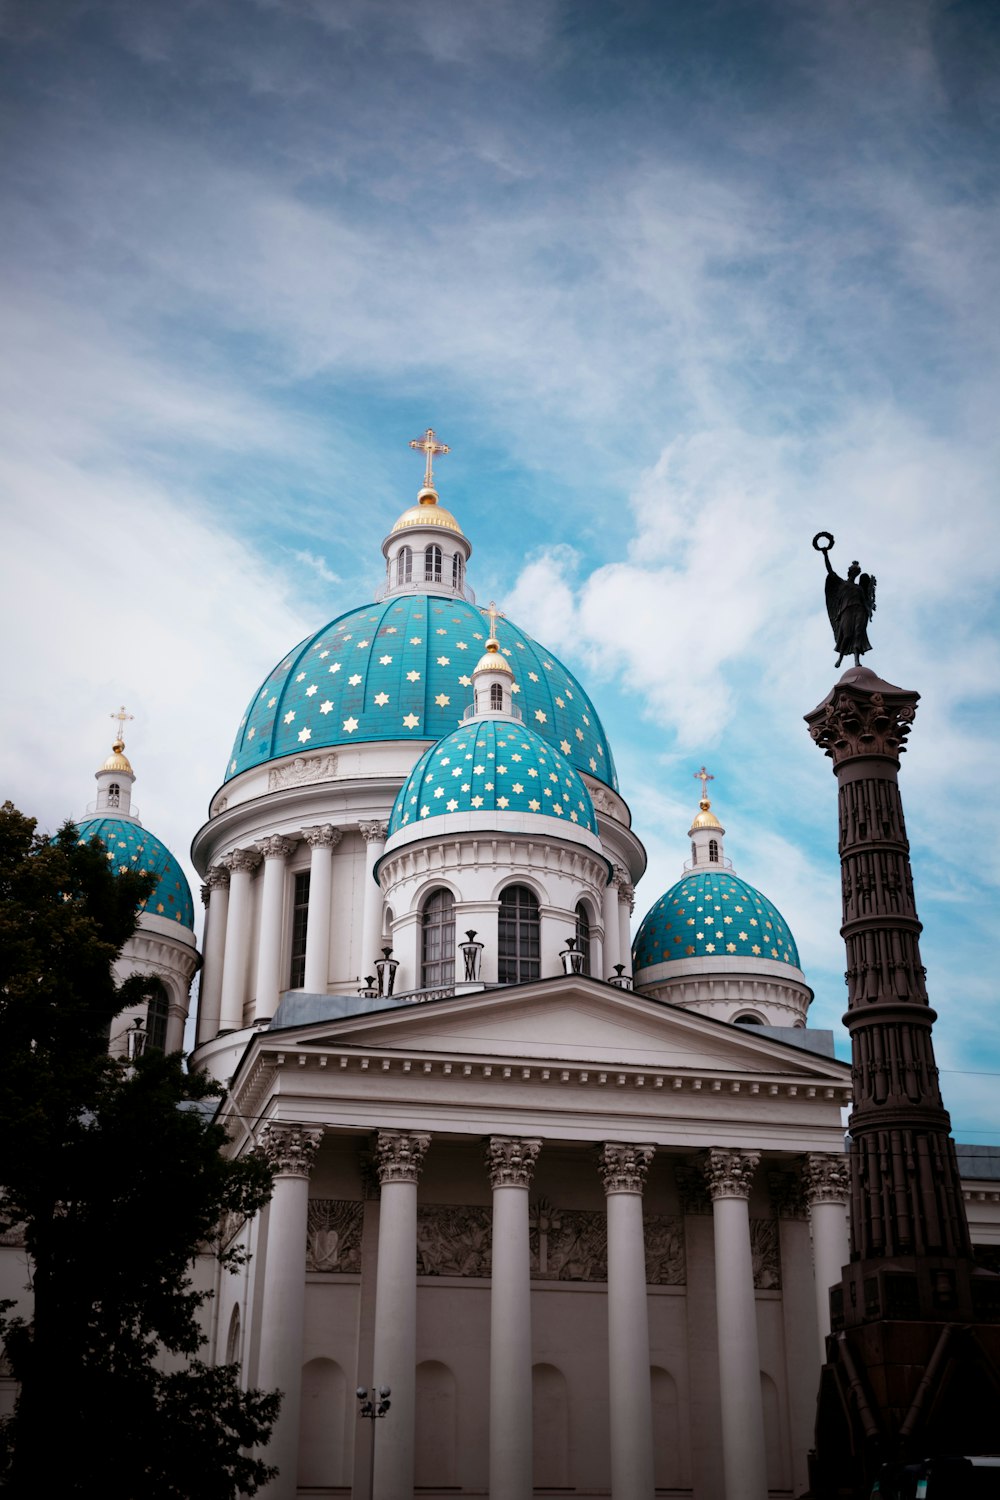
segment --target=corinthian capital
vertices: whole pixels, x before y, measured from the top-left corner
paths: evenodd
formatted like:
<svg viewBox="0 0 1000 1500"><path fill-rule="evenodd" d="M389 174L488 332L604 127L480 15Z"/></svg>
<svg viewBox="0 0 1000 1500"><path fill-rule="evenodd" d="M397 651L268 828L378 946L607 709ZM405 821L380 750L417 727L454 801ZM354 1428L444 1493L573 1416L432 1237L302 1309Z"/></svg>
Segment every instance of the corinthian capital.
<svg viewBox="0 0 1000 1500"><path fill-rule="evenodd" d="M359 829L366 842L370 844L374 842L384 842L388 831L388 822L380 820L359 822Z"/></svg>
<svg viewBox="0 0 1000 1500"><path fill-rule="evenodd" d="M803 1172L807 1202L811 1207L819 1203L833 1203L846 1204L850 1188L850 1174L848 1158L845 1153L811 1153L806 1156L803 1166Z"/></svg>
<svg viewBox="0 0 1000 1500"><path fill-rule="evenodd" d="M541 1147L541 1140L533 1138L515 1138L496 1136L489 1139L486 1152L486 1162L490 1175L491 1186L495 1188L512 1186L526 1188L530 1186L535 1164Z"/></svg>
<svg viewBox="0 0 1000 1500"><path fill-rule="evenodd" d="M378 1131L375 1149L379 1181L381 1185L393 1182L417 1183L424 1157L431 1140L430 1134L413 1132Z"/></svg>
<svg viewBox="0 0 1000 1500"><path fill-rule="evenodd" d="M650 1163L655 1153L655 1146L650 1144L640 1144L609 1142L602 1145L600 1149L599 1166L606 1194L615 1193L642 1193Z"/></svg>
<svg viewBox="0 0 1000 1500"><path fill-rule="evenodd" d="M297 840L278 835L272 835L258 841L255 847L265 859L285 859L293 853L297 844Z"/></svg>
<svg viewBox="0 0 1000 1500"><path fill-rule="evenodd" d="M919 694L884 682L868 669L858 668L844 676L856 680L839 682L825 701L805 717L809 731L816 744L837 764L856 757L877 755L897 759L906 748L905 742L914 721Z"/></svg>
<svg viewBox="0 0 1000 1500"><path fill-rule="evenodd" d="M331 824L317 825L301 829L302 837L311 848L319 847L334 848L338 845L342 837L342 831Z"/></svg>
<svg viewBox="0 0 1000 1500"><path fill-rule="evenodd" d="M261 855L257 848L252 848L236 849L223 856L220 862L230 873L240 872L251 873L261 864Z"/></svg>
<svg viewBox="0 0 1000 1500"><path fill-rule="evenodd" d="M221 864L215 864L206 873L203 888L203 894L206 889L210 893L216 889L228 887L230 883L230 870Z"/></svg>
<svg viewBox="0 0 1000 1500"><path fill-rule="evenodd" d="M702 1165L709 1193L713 1201L724 1198L742 1198L748 1201L753 1176L760 1159L759 1153L717 1148L710 1148Z"/></svg>
<svg viewBox="0 0 1000 1500"><path fill-rule="evenodd" d="M257 1147L276 1175L308 1177L316 1154L323 1138L323 1130L294 1123L267 1121L257 1135Z"/></svg>

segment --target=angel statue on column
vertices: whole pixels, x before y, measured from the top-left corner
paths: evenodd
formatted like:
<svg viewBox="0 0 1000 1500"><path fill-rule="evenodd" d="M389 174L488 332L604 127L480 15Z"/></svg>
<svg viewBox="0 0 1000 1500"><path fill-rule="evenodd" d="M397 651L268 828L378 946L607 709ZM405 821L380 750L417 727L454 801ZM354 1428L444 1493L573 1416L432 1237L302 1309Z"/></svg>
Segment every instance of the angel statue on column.
<svg viewBox="0 0 1000 1500"><path fill-rule="evenodd" d="M839 653L836 666L840 668L845 656L853 654L856 667L861 665L860 656L872 649L867 634L867 627L875 610L876 580L874 576L862 572L858 560L852 561L845 580L833 570L828 554L834 544L834 537L829 532L819 532L813 539L812 546L823 554L827 572L825 584L826 605L835 640L835 647Z"/></svg>

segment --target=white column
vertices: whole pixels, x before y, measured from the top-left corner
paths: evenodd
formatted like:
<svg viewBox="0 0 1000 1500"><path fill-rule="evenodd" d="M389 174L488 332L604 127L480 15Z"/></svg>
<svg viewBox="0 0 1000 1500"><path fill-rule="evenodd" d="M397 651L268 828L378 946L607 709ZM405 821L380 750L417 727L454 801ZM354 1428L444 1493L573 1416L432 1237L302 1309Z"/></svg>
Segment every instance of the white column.
<svg viewBox="0 0 1000 1500"><path fill-rule="evenodd" d="M226 940L230 875L228 870L219 864L208 869L202 889L202 898L206 906L206 920L196 1036L198 1044L213 1038L219 1029L220 1021L224 953Z"/></svg>
<svg viewBox="0 0 1000 1500"><path fill-rule="evenodd" d="M187 1011L184 1001L186 992L182 989L176 991L173 984L165 984L168 994L168 1013L164 1049L167 1054L182 1050ZM178 991L182 998L178 1000Z"/></svg>
<svg viewBox="0 0 1000 1500"><path fill-rule="evenodd" d="M531 1500L533 1490L532 1417L532 1374L529 1217L528 1191L541 1143L539 1139L518 1139L498 1136L490 1138L486 1157L493 1189L490 1362L489 1500Z"/></svg>
<svg viewBox="0 0 1000 1500"><path fill-rule="evenodd" d="M830 1332L829 1289L841 1281L842 1269L849 1261L850 1251L847 1205L850 1186L849 1164L846 1154L811 1153L807 1155L804 1167L805 1189L811 1223L817 1316L821 1363L826 1363L826 1339Z"/></svg>
<svg viewBox="0 0 1000 1500"><path fill-rule="evenodd" d="M267 1218L266 1265L261 1306L257 1385L264 1390L279 1388L283 1393L280 1412L263 1458L277 1466L279 1474L263 1492L271 1500L293 1500L296 1496L305 1308L305 1282L309 1173L323 1134L321 1129L272 1121L265 1123L258 1139L259 1148L276 1174Z"/></svg>
<svg viewBox="0 0 1000 1500"><path fill-rule="evenodd" d="M623 963L627 974L632 974L630 918L634 907L634 887L630 884L624 871L621 871L620 875L616 877L618 889L618 908L620 955L617 961Z"/></svg>
<svg viewBox="0 0 1000 1500"><path fill-rule="evenodd" d="M642 1195L644 1181L656 1147L645 1144L606 1143L601 1147L600 1168L607 1197L609 1396L611 1471L612 1500L653 1500L654 1478L649 1342Z"/></svg>
<svg viewBox="0 0 1000 1500"><path fill-rule="evenodd" d="M767 1481L756 1310L749 1223L749 1192L760 1154L710 1148L704 1170L713 1206L721 1420L725 1500L767 1500Z"/></svg>
<svg viewBox="0 0 1000 1500"><path fill-rule="evenodd" d="M276 1011L282 986L280 969L285 910L285 880L287 860L296 847L297 840L275 835L264 838L255 846L264 859L262 885L255 1001L252 1020L271 1019Z"/></svg>
<svg viewBox="0 0 1000 1500"><path fill-rule="evenodd" d="M377 1164L381 1189L372 1383L376 1389L384 1384L391 1389L391 1411L375 1424L375 1494L379 1500L412 1500L414 1477L416 1332L416 1243L417 1179L431 1137L424 1133L379 1131L376 1144Z"/></svg>
<svg viewBox="0 0 1000 1500"><path fill-rule="evenodd" d="M303 987L308 993L325 994L329 983L329 954L331 921L333 853L342 836L340 830L328 824L304 828L301 834L311 849L308 913Z"/></svg>
<svg viewBox="0 0 1000 1500"><path fill-rule="evenodd" d="M388 824L384 821L360 822L359 827L367 845L364 884L361 952L358 957L361 977L375 973L374 964L381 954L382 924L382 893L374 875L374 865L384 850Z"/></svg>
<svg viewBox="0 0 1000 1500"><path fill-rule="evenodd" d="M618 889L613 879L605 888L603 894L604 950L604 970L598 977L606 980L613 974L615 965L621 961L619 956L620 932Z"/></svg>
<svg viewBox="0 0 1000 1500"><path fill-rule="evenodd" d="M240 1030L243 1026L248 954L251 932L251 876L262 858L256 849L236 849L222 858L221 863L230 871L230 897L226 933L220 1007L220 1031Z"/></svg>

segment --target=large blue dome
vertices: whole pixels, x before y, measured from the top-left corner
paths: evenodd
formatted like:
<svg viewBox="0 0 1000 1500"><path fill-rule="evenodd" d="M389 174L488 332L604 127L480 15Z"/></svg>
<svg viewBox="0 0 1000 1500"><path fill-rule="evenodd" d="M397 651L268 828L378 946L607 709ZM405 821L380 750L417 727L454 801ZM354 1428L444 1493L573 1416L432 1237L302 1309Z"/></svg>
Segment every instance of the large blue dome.
<svg viewBox="0 0 1000 1500"><path fill-rule="evenodd" d="M671 887L644 917L633 943L633 968L635 973L669 961L705 957L738 957L778 961L799 968L797 947L784 919L770 901L749 884L727 871L704 872L690 874Z"/></svg>
<svg viewBox="0 0 1000 1500"><path fill-rule="evenodd" d="M537 733L509 719L473 718L432 747L418 760L396 798L389 823L389 837L404 827L456 813L496 813L500 827L503 814L531 813L550 817L554 823L573 824L598 834L593 802L581 777L565 757Z"/></svg>
<svg viewBox="0 0 1000 1500"><path fill-rule="evenodd" d="M164 917L190 929L194 929L194 907L190 887L180 865L163 843L134 821L111 817L84 820L78 826L81 843L97 836L105 846L109 863L116 874L128 871L156 874L159 883L141 908L150 914Z"/></svg>
<svg viewBox="0 0 1000 1500"><path fill-rule="evenodd" d="M251 701L237 734L225 779L279 758L355 742L395 740L439 740L454 729L472 698L471 673L482 652L488 629L481 611L464 600L425 594L397 596L346 613L297 646L275 667ZM561 752L573 766L618 789L613 759L602 725L587 694L564 665L507 619L501 626L501 649L515 671L514 694L526 724Z"/></svg>

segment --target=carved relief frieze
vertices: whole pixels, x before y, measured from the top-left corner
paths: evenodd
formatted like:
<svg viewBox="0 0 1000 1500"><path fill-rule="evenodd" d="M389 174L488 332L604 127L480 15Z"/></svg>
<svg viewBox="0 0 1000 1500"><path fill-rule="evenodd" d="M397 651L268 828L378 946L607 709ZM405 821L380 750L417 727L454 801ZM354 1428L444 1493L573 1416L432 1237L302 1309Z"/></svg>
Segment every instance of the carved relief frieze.
<svg viewBox="0 0 1000 1500"><path fill-rule="evenodd" d="M362 1201L322 1198L310 1198L308 1208L306 1266L308 1271L336 1274L359 1273L361 1268L361 1245L364 1205Z"/></svg>
<svg viewBox="0 0 1000 1500"><path fill-rule="evenodd" d="M274 791L332 779L337 775L338 757L335 753L314 757L295 756L288 764L275 766L268 771L268 791Z"/></svg>
<svg viewBox="0 0 1000 1500"><path fill-rule="evenodd" d="M484 1206L420 1205L417 1212L417 1273L426 1276L450 1276L489 1277L491 1270L491 1210Z"/></svg>
<svg viewBox="0 0 1000 1500"><path fill-rule="evenodd" d="M752 1218L750 1220L750 1234L754 1287L758 1290L779 1290L781 1286L781 1275L778 1220L771 1218Z"/></svg>
<svg viewBox="0 0 1000 1500"><path fill-rule="evenodd" d="M677 1216L646 1216L644 1227L646 1267L646 1280L648 1285L686 1285L686 1262L683 1219Z"/></svg>
<svg viewBox="0 0 1000 1500"><path fill-rule="evenodd" d="M607 1280L607 1220L604 1211L556 1210L542 1198L534 1207L530 1221L530 1247L532 1276L541 1279L603 1282Z"/></svg>

